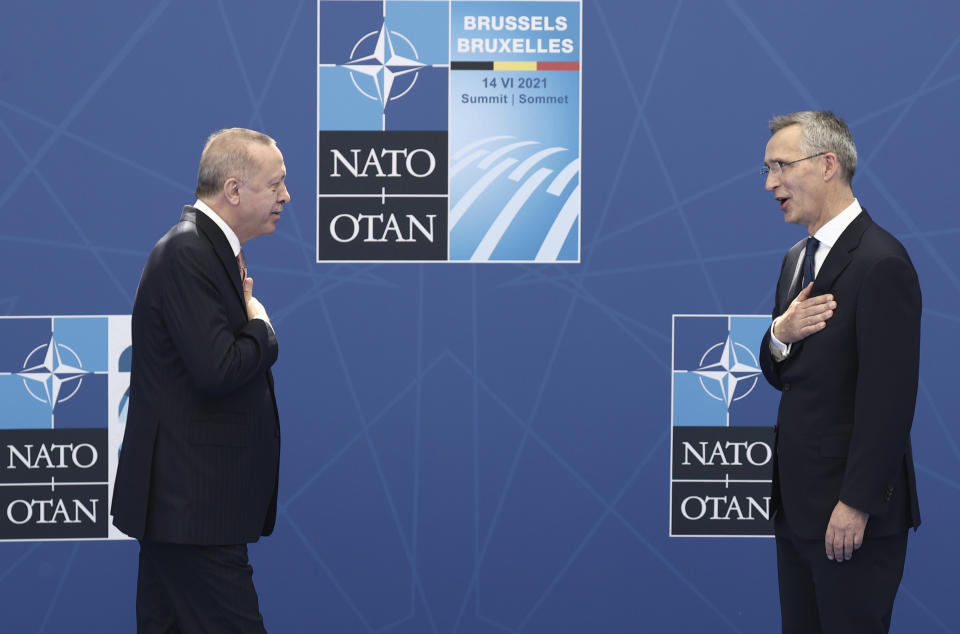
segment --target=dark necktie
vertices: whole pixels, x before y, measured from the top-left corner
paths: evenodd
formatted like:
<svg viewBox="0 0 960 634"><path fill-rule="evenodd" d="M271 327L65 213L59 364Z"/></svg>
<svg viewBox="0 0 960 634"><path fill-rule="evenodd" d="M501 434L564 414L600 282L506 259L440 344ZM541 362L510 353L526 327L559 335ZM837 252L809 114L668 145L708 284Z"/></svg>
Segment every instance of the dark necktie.
<svg viewBox="0 0 960 634"><path fill-rule="evenodd" d="M807 287L815 278L815 254L819 245L819 241L812 236L807 238L803 267L803 277L801 289Z"/></svg>
<svg viewBox="0 0 960 634"><path fill-rule="evenodd" d="M247 268L244 254L241 248L237 256L237 262L241 277L241 281L245 280L247 276Z"/></svg>

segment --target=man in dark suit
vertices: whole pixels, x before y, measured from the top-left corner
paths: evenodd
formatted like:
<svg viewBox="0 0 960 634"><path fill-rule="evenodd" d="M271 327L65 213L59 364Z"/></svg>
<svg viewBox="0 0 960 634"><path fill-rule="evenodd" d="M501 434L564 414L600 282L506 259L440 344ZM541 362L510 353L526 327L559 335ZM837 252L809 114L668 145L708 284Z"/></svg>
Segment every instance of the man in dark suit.
<svg viewBox="0 0 960 634"><path fill-rule="evenodd" d="M785 256L777 285L773 324L761 346L761 365L768 382L782 392L776 427L773 501L783 631L807 634L825 632L866 634L887 631L905 560L908 528L920 525L910 436L918 384L921 296L917 276L907 252L895 238L878 226L854 198L850 184L856 168L856 149L847 124L830 112L809 111L776 117L769 122L772 134L765 151L766 187L778 202L787 222L804 225L810 237L797 243Z"/></svg>
<svg viewBox="0 0 960 634"><path fill-rule="evenodd" d="M204 148L199 167L196 204L184 208L180 221L154 247L143 270L132 313L132 362L129 412L115 482L112 509L115 526L140 541L137 599L138 633L265 632L245 546L272 532L276 513L280 434L271 367L278 355L277 339L267 313L252 293L253 280L247 276L241 245L255 237L273 232L288 196L283 158L273 139L256 131L234 128L212 134Z"/></svg>

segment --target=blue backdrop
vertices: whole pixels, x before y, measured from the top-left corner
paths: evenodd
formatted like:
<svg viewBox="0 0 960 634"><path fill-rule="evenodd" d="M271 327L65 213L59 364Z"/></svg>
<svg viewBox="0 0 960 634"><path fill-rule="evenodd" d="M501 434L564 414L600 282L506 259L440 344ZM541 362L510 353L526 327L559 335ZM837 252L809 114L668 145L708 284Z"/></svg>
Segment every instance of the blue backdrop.
<svg viewBox="0 0 960 634"><path fill-rule="evenodd" d="M960 393L956 388L960 239L956 195L960 92L960 5L949 0L760 2L732 0L584 1L582 263L573 265L320 265L315 263L316 4L308 1L196 0L107 1L3 0L0 35L0 315L128 314L146 254L192 199L199 150L210 131L233 124L261 129L276 137L285 155L292 198L276 235L251 242L246 253L259 296L272 314L282 348L275 370L284 437L279 518L275 535L250 548L264 617L272 632L443 633L772 632L779 627L774 548L769 538L705 539L668 537L671 314L678 313L767 313L782 255L804 230L786 225L759 174L770 115L807 108L830 108L848 120L861 153L853 190L874 218L903 241L917 266L924 294L922 373L913 435L924 524L912 538L892 630L901 633L960 631L956 594ZM0 543L0 630L7 632L132 632L137 544L130 542Z"/></svg>

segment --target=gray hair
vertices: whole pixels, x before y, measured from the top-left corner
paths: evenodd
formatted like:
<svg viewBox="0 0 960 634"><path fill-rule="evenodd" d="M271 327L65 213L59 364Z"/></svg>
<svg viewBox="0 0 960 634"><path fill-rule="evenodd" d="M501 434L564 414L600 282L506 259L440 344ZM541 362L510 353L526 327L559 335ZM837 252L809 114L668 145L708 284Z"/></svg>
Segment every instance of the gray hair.
<svg viewBox="0 0 960 634"><path fill-rule="evenodd" d="M200 198L214 195L221 190L226 180L232 177L243 178L249 169L258 167L257 162L247 149L250 143L259 143L265 145L276 145L275 140L260 132L243 128L228 128L213 133L208 139L203 150L200 161L195 195Z"/></svg>
<svg viewBox="0 0 960 634"><path fill-rule="evenodd" d="M802 131L801 150L806 156L828 151L836 154L846 183L850 183L857 168L857 150L848 126L841 118L828 111L802 111L789 114L776 116L769 121L771 135L788 126L800 124Z"/></svg>

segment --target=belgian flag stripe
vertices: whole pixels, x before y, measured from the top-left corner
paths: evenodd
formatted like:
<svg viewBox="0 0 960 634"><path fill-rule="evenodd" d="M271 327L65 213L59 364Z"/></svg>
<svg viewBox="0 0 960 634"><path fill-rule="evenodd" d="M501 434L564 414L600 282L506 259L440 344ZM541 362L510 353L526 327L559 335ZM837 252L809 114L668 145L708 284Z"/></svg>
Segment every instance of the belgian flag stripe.
<svg viewBox="0 0 960 634"><path fill-rule="evenodd" d="M494 70L494 62L478 61L450 61L450 70Z"/></svg>
<svg viewBox="0 0 960 634"><path fill-rule="evenodd" d="M450 70L511 71L580 71L580 62L574 62L495 61L450 61Z"/></svg>
<svg viewBox="0 0 960 634"><path fill-rule="evenodd" d="M537 62L537 70L554 70L573 71L577 71L581 68L579 62Z"/></svg>

